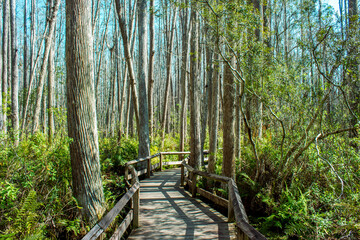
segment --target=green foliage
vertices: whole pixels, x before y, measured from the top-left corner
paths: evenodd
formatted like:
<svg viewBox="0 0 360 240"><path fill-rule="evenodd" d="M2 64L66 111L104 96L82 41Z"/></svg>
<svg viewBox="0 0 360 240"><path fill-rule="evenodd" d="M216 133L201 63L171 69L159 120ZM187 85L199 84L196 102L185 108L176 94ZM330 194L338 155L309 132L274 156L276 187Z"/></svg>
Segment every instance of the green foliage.
<svg viewBox="0 0 360 240"><path fill-rule="evenodd" d="M237 172L237 178L239 182L239 188L246 206L247 211L253 215L252 220L261 231L271 239L337 239L347 235L355 239L360 236L359 225L360 218L359 201L360 186L358 183L360 158L356 150L349 144L355 140L339 135L329 137L319 142L318 147L320 151L321 159L318 155L314 145L302 154L298 162L294 167L290 176L281 185L282 179L277 178L281 172L281 153L277 140L273 139L274 134L269 130L261 140L257 139L257 148L259 157L264 161L265 170L258 180L254 181L254 171L256 164L251 146L243 145L241 162L242 172ZM329 164L331 164L344 183L343 192L341 182Z"/></svg>
<svg viewBox="0 0 360 240"><path fill-rule="evenodd" d="M46 237L56 238L61 232L61 226L57 224L62 219L76 218L76 204L71 193L71 169L69 153L69 144L71 140L65 137L60 137L55 139L49 144L47 137L39 132L20 142L19 148L9 147L5 145L1 146L0 151L3 158L1 169L6 169L6 174L2 173L0 181L1 190L0 193L0 229L2 229L0 238L7 239L13 239L17 238L26 239L43 239ZM74 234L73 230L69 229L66 234L70 238Z"/></svg>
<svg viewBox="0 0 360 240"><path fill-rule="evenodd" d="M128 161L132 160L137 158L138 144L137 139L126 138L122 138L119 144L116 138L104 138L99 140L100 157L102 169L104 171L117 169Z"/></svg>

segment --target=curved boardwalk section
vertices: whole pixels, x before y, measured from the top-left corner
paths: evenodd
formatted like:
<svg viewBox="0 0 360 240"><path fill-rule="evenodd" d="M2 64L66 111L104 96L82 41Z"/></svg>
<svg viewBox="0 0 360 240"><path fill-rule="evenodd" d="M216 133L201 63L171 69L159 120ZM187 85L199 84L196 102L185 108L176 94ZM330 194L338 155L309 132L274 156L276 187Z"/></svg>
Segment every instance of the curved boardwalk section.
<svg viewBox="0 0 360 240"><path fill-rule="evenodd" d="M133 230L128 239L214 239L235 239L235 231L234 224L227 223L227 218L206 204L197 199L193 199L184 189L180 187L180 169L171 169L161 172L155 172L153 177L141 181L140 196L140 228Z"/></svg>

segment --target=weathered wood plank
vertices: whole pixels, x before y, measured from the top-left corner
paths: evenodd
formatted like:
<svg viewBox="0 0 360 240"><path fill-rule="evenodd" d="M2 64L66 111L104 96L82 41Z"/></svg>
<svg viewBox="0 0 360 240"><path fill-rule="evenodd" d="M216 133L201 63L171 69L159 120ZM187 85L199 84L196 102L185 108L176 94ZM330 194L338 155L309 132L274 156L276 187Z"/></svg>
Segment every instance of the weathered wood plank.
<svg viewBox="0 0 360 240"><path fill-rule="evenodd" d="M102 234L104 230L97 224L81 239L84 240L95 240Z"/></svg>
<svg viewBox="0 0 360 240"><path fill-rule="evenodd" d="M234 224L227 223L227 218L201 201L190 197L189 193L180 187L180 169L169 169L162 172L155 172L151 178L141 181L140 204L140 223L141 227L133 231L129 237L128 240L141 239L231 239L235 239L235 229Z"/></svg>
<svg viewBox="0 0 360 240"><path fill-rule="evenodd" d="M183 165L187 168L189 172L194 173L197 175L199 175L208 178L225 183L228 183L229 179L228 177L220 176L215 174L211 174L206 172L200 171L195 169L189 165L184 161L183 160L182 165Z"/></svg>
<svg viewBox="0 0 360 240"><path fill-rule="evenodd" d="M120 240L123 235L131 223L131 222L133 219L133 210L130 210L129 212L118 227L110 239L111 240Z"/></svg>
<svg viewBox="0 0 360 240"><path fill-rule="evenodd" d="M162 152L159 154L164 155L182 155L189 154L192 152Z"/></svg>
<svg viewBox="0 0 360 240"><path fill-rule="evenodd" d="M234 209L234 213L236 220L236 225L249 239L256 240L265 240L266 238L252 226L248 223L248 218L241 200L240 193L239 195L238 189L234 180L230 179L228 185L229 183L229 192L232 203Z"/></svg>
<svg viewBox="0 0 360 240"><path fill-rule="evenodd" d="M120 212L139 188L140 186L140 184L138 182L133 185L127 192L116 204L102 219L98 224L104 230L108 228L108 227L114 219Z"/></svg>
<svg viewBox="0 0 360 240"><path fill-rule="evenodd" d="M223 207L227 208L229 203L229 201L223 198L212 193L201 188L197 188L197 193L198 193L202 196L206 198L216 204Z"/></svg>
<svg viewBox="0 0 360 240"><path fill-rule="evenodd" d="M163 162L163 165L181 165L182 163L182 161L171 161L167 162Z"/></svg>
<svg viewBox="0 0 360 240"><path fill-rule="evenodd" d="M146 160L150 159L160 156L160 153L159 153L143 158L141 158L133 160L127 162L126 165L130 165L138 163L145 161L148 161Z"/></svg>

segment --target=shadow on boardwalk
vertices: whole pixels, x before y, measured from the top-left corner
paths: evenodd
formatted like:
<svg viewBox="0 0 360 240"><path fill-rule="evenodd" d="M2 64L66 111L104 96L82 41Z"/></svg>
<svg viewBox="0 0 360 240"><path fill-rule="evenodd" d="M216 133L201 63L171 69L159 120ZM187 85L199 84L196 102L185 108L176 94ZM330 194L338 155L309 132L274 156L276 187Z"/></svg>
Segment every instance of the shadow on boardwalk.
<svg viewBox="0 0 360 240"><path fill-rule="evenodd" d="M140 199L140 227L132 232L129 239L222 239L235 239L235 233L233 224L226 223L228 219L204 203L199 200L191 198L189 194L180 187L180 169L170 169L162 172L156 172L151 178L141 181Z"/></svg>

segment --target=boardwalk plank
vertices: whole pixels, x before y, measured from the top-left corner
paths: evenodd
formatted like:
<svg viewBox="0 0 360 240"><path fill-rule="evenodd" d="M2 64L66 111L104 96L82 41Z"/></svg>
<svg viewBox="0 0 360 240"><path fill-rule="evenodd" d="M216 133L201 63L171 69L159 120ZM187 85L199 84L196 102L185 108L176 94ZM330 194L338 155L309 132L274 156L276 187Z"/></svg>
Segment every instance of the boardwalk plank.
<svg viewBox="0 0 360 240"><path fill-rule="evenodd" d="M128 239L132 240L143 239L184 239L188 240L193 239L235 239L235 229L234 224L227 223L227 218L206 204L199 200L191 198L188 192L184 191L180 186L180 169L170 169L162 172L156 172L151 178L141 181L140 200L140 228L133 230Z"/></svg>

